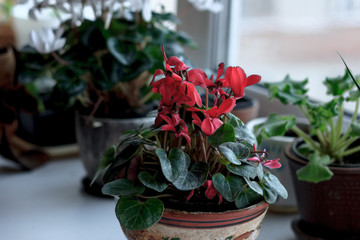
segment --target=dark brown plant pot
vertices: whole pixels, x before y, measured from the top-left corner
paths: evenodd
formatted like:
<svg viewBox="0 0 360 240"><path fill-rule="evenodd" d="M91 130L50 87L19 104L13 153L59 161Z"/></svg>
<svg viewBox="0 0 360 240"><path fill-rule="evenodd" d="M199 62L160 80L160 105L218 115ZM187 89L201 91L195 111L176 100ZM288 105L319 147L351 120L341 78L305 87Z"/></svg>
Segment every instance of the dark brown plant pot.
<svg viewBox="0 0 360 240"><path fill-rule="evenodd" d="M296 171L307 164L308 160L297 151L297 147L304 142L298 139L288 146L284 152L290 164L290 168L292 179L294 184L300 218L292 223L293 229L298 239L360 239L360 164L347 164L343 165L337 164L330 165L330 169L334 174L330 180L316 183L301 181L297 179Z"/></svg>

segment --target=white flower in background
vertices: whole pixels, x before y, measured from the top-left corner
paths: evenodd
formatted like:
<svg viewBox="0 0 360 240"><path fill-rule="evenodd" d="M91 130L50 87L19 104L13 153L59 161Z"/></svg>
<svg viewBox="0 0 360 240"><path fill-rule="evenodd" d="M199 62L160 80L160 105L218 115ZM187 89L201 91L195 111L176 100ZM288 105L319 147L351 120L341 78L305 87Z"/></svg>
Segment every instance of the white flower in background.
<svg viewBox="0 0 360 240"><path fill-rule="evenodd" d="M30 36L29 45L34 48L40 53L45 54L53 52L58 50L64 47L66 40L65 38L60 38L63 32L61 28L58 30L56 36L51 28L42 28L41 29L37 31L33 30L30 32Z"/></svg>
<svg viewBox="0 0 360 240"><path fill-rule="evenodd" d="M202 11L207 10L214 13L218 13L223 10L223 4L218 0L188 0L197 10Z"/></svg>
<svg viewBox="0 0 360 240"><path fill-rule="evenodd" d="M130 0L128 1L131 5L131 10L133 11L140 12L141 10L143 18L146 22L149 22L151 20L152 14L150 0Z"/></svg>

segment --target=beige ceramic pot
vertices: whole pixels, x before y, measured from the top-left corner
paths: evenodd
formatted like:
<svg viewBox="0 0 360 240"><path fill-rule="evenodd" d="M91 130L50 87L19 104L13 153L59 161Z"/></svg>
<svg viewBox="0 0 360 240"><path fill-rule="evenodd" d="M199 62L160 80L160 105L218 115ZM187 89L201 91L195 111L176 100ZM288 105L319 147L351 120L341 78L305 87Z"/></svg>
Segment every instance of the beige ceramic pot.
<svg viewBox="0 0 360 240"><path fill-rule="evenodd" d="M164 240L233 240L252 240L256 239L259 233L262 221L268 209L268 204L264 202L260 202L247 208L231 211L217 213L201 212L188 212L166 209L161 220L153 226L145 230L130 230L123 228L124 235L130 240L155 240L159 239Z"/></svg>

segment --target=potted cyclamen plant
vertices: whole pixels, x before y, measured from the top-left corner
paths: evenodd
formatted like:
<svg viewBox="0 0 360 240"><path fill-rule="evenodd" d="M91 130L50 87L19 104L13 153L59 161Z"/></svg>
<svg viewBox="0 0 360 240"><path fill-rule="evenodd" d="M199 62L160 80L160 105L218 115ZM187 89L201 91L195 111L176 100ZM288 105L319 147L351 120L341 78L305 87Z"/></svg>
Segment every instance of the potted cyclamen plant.
<svg viewBox="0 0 360 240"><path fill-rule="evenodd" d="M194 41L185 33L173 30L170 25L174 26L180 22L175 15L164 10L159 13L151 12L150 1L123 1L117 2L106 0L100 1L43 1L37 2L30 12L31 16L45 8L51 8L55 10L56 15L65 18L62 13L70 14L70 19L63 21L57 31L46 29L31 33L30 46L22 49L23 67L20 71L23 82L49 81L53 84L50 100L53 108L64 110L69 107L74 107L76 112L76 128L77 138L80 148L80 154L88 174L84 186L88 186L91 179L95 173L102 152L106 150L107 146L114 144L121 133L129 129L133 129L142 124L150 125L153 119L144 116L150 111L154 109L153 104L157 97L150 90L147 83L156 69L162 66L162 56L158 50L163 45L168 52L186 59L183 46L195 46ZM96 185L89 191L97 194ZM84 18L90 12L94 19ZM98 181L97 185L101 187L103 182Z"/></svg>
<svg viewBox="0 0 360 240"><path fill-rule="evenodd" d="M300 218L293 221L292 226L299 239L311 239L315 238L328 239L354 239L353 237L360 235L360 200L358 179L360 178L360 123L357 119L360 99L360 89L354 89L355 83L358 87L359 78L355 79L346 65L345 75L334 78L326 78L324 83L327 88L327 93L333 97L329 102L321 103L315 103L308 98L306 86L307 80L299 82L291 80L288 75L283 82L266 84L272 98L277 98L284 104L290 104L297 105L309 122L309 135L292 123L296 120L293 116L277 118L274 114L271 120L278 119L277 124L265 124L259 137L264 137L284 134L287 129L292 130L300 137L284 150L289 162L297 200ZM344 101L355 101L355 108L349 124L345 122Z"/></svg>
<svg viewBox="0 0 360 240"><path fill-rule="evenodd" d="M231 113L236 100L244 96L244 88L260 81L261 76L253 75L247 77L241 67L228 67L223 78L224 64L220 63L216 79L210 78L200 69L191 69L178 58L173 56L167 59L163 50L166 71L156 70L151 83L153 93L160 93L161 99L153 127L137 129L124 136L118 147L112 146L105 152L100 161L96 177L102 173L105 184L102 189L104 194L118 197L115 212L127 239L255 239L259 232L260 224L267 210L269 203L275 202L278 196L287 197L287 191L273 174L262 167L275 168L280 167L279 159L267 160L267 153L256 149L256 138L237 117ZM197 88L203 89L207 96L205 102L201 100ZM208 100L212 96L213 101L211 109Z"/></svg>

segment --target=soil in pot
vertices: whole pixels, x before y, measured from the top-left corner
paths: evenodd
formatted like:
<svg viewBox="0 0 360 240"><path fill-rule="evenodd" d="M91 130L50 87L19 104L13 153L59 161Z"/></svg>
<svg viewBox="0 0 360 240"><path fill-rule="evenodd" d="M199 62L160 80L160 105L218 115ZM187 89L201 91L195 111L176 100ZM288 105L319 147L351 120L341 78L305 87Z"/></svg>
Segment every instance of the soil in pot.
<svg viewBox="0 0 360 240"><path fill-rule="evenodd" d="M307 235L313 237L318 237L321 239L359 239L360 233L360 175L360 164L343 164L345 165L336 164L330 165L330 169L334 174L330 180L317 183L312 183L298 180L295 172L307 163L306 158L298 153L295 149L302 143L297 141L286 149L286 155L289 159L291 172L295 188L298 204L300 216L300 220L295 220L293 224L293 228L299 239L312 239L310 238L305 238L301 235Z"/></svg>

